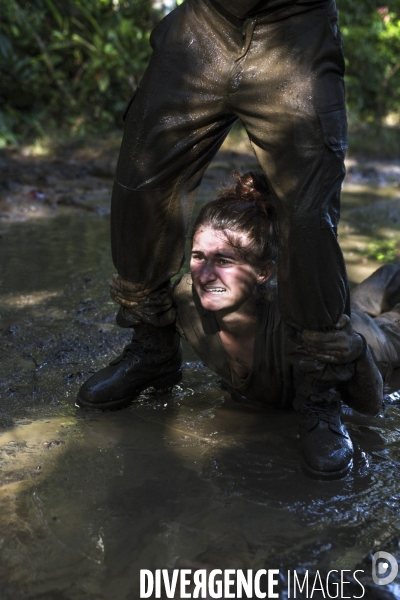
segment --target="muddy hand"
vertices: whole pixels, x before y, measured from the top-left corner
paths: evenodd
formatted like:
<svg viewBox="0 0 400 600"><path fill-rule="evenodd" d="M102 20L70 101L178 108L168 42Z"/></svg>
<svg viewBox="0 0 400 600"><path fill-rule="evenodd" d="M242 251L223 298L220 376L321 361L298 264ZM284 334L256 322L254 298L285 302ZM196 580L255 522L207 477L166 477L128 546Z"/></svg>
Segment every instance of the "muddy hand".
<svg viewBox="0 0 400 600"><path fill-rule="evenodd" d="M343 364L357 360L363 351L363 340L352 328L349 317L343 313L335 325L335 329L327 332L304 330L302 336L305 348L312 357L326 363Z"/></svg>

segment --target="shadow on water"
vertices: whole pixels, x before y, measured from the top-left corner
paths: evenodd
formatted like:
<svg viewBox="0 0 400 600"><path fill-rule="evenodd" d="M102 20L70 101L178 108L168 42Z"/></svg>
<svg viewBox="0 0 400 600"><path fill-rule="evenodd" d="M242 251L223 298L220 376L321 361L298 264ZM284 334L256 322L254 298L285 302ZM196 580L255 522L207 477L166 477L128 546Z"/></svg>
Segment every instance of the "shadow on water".
<svg viewBox="0 0 400 600"><path fill-rule="evenodd" d="M233 402L220 391L216 377L201 365L189 347L185 346L185 380L168 395L147 391L128 410L112 413L84 412L74 407L74 398L80 383L125 344L130 335L114 326L114 309L104 284L112 270L109 254L108 219L68 215L34 224L18 223L4 225L1 234L1 325L2 353L0 461L0 562L1 600L19 599L78 600L136 600L139 596L139 572L141 568L220 568L247 569L276 568L281 569L281 598L286 598L286 570L364 570L361 579L367 588L366 598L400 598L400 588L394 583L382 590L371 579L371 553L376 549L389 551L400 559L398 540L400 535L398 473L400 454L400 407L388 406L384 416L369 419L347 410L345 418L357 451L353 472L342 482L309 481L300 470L295 414L288 412L259 410ZM347 591L359 597L361 588L348 583Z"/></svg>

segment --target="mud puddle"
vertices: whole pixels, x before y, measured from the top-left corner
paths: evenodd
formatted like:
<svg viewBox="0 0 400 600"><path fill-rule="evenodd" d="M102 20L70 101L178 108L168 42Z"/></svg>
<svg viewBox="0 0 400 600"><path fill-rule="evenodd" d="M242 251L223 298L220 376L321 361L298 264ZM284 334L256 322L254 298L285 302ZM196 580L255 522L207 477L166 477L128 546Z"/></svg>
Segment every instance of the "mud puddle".
<svg viewBox="0 0 400 600"><path fill-rule="evenodd" d="M54 213L32 218L8 218L1 223L0 254L1 275L0 488L0 599L138 600L140 569L187 568L277 569L281 570L280 597L287 599L287 570L309 573L361 569L366 598L400 598L400 589L396 581L382 589L371 581L372 552L385 549L400 560L399 480L400 448L400 405L388 405L385 414L372 420L347 411L344 418L356 448L355 468L342 482L316 482L305 478L300 469L295 415L278 411L263 412L234 402L224 396L214 375L204 368L187 345L184 350L186 367L183 382L168 395L148 391L125 411L106 413L84 412L74 407L76 393L83 380L117 353L130 337L114 325L115 306L109 299L106 283L113 269L109 254L107 212L82 210L77 205L49 207ZM340 232L353 284L371 272L381 263L367 256L370 243L382 234L382 239L399 236L397 184L392 175L379 185L358 175L345 188L343 219ZM219 157L198 203L204 202L233 165ZM347 596L360 596L361 589L354 581L346 586ZM251 166L252 159L245 153L240 165ZM400 389L400 377L392 384Z"/></svg>

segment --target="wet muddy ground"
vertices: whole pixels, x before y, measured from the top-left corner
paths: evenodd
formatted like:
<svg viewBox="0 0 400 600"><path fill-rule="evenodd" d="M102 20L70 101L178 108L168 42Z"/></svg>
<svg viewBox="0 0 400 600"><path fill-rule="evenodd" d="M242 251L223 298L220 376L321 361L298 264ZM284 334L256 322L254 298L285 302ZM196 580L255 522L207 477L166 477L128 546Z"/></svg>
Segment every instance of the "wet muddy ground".
<svg viewBox="0 0 400 600"><path fill-rule="evenodd" d="M296 569L298 573L335 570L360 570L366 598L400 599L399 579L388 586L376 586L371 579L371 555L376 550L386 550L400 560L399 478L400 454L400 405L389 403L381 416L368 419L346 409L345 420L357 451L353 472L341 482L318 482L307 479L300 470L295 415L278 411L263 412L231 401L220 389L217 381L186 345L184 382L167 395L147 390L128 410L109 413L85 412L74 407L75 394L83 380L117 354L130 336L114 324L115 307L108 296L107 282L113 270L109 249L109 199L117 149L94 148L74 150L62 158L17 155L0 158L1 191L0 208L0 309L1 369L0 392L0 600L138 600L140 569L185 568L281 569L280 598L287 599L287 571ZM388 162L349 160L340 237L346 256L351 283L359 282L379 265L378 256L397 259L400 233L400 165ZM232 168L256 168L255 160L246 144L229 145L222 149L207 173L197 205L210 199ZM346 586L347 597L360 596L361 587L354 580ZM309 596L297 592L297 598L324 598L322 591ZM400 376L392 385L400 389Z"/></svg>

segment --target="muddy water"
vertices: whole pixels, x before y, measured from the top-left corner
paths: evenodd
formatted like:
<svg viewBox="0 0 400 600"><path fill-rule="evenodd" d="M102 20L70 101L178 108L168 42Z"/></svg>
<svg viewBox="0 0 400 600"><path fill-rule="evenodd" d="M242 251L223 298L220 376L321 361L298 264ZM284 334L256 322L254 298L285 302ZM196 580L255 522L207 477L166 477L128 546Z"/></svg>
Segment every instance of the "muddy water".
<svg viewBox="0 0 400 600"><path fill-rule="evenodd" d="M278 411L264 412L230 401L219 388L216 377L202 366L189 347L185 347L186 370L183 382L168 395L147 391L127 410L111 413L85 412L74 407L74 398L81 382L126 343L128 334L114 326L114 307L109 299L105 283L113 269L109 257L108 218L84 216L67 211L56 218L1 225L1 328L0 537L0 600L19 599L78 600L135 600L139 598L139 570L174 567L251 569L272 568L281 569L281 599L287 598L286 570L319 572L361 569L366 598L400 598L400 586L396 582L382 589L371 582L371 553L383 549L400 559L399 479L400 451L400 405L388 405L383 416L368 418L346 411L345 419L357 451L353 472L343 482L316 482L305 478L300 469L295 415ZM362 590L354 581L346 586L347 597L360 596ZM350 245L362 235L348 219ZM312 598L323 598L322 592L314 592ZM354 262L354 281L359 276Z"/></svg>

